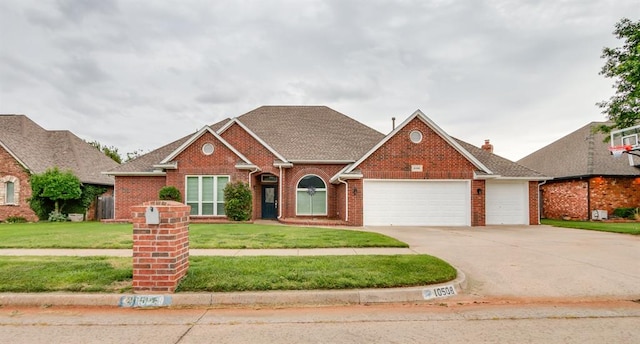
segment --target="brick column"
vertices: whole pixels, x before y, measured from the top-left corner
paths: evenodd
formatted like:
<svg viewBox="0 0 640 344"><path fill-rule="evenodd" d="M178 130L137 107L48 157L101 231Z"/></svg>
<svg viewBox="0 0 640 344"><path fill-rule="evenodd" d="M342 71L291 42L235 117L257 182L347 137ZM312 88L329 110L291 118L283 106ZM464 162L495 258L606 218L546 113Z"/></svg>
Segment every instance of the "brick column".
<svg viewBox="0 0 640 344"><path fill-rule="evenodd" d="M173 293L179 282L186 274L189 264L189 239L188 235L190 207L181 203L170 201L150 201L138 206L131 207L133 228L133 292L164 292ZM153 207L159 217L159 224L148 224L146 214L149 207Z"/></svg>

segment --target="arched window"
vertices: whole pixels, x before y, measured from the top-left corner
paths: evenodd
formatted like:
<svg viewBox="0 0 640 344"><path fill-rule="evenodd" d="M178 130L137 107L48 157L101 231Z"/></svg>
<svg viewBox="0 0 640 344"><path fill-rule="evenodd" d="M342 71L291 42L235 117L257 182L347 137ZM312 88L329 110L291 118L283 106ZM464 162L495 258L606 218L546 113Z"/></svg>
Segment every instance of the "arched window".
<svg viewBox="0 0 640 344"><path fill-rule="evenodd" d="M327 194L326 185L322 179L315 175L307 175L300 180L297 186L297 198L296 215L327 215Z"/></svg>

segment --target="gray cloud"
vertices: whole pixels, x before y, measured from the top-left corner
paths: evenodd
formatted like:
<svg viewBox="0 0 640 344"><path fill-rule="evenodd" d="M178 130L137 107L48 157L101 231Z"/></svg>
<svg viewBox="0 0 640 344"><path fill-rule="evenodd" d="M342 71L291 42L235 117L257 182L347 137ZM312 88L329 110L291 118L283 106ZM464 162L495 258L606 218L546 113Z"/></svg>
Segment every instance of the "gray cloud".
<svg viewBox="0 0 640 344"><path fill-rule="evenodd" d="M173 1L64 1L6 0L0 3L0 113L25 113L48 129L68 129L79 135L120 147L123 152L139 149L151 149L227 117L234 117L263 104L325 104L383 132L390 130L390 116L403 120L419 107L451 134L478 146L487 137L496 143L496 152L514 160L589 122L604 119L594 104L610 96L610 81L598 76L601 48L618 44L611 33L617 20L638 8L634 0L606 1L514 1L500 0L468 1L443 0L423 1L257 1L235 2L195 0Z"/></svg>

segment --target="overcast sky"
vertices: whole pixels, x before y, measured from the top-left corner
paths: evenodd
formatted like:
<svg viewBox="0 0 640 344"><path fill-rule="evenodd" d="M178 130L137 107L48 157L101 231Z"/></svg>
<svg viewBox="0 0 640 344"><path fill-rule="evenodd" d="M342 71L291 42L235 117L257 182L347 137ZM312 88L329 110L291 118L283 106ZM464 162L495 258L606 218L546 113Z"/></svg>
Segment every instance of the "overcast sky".
<svg viewBox="0 0 640 344"><path fill-rule="evenodd" d="M262 105L326 105L386 134L391 130L391 116L401 122L419 108L451 135L478 146L490 138L498 154L515 161L590 122L606 119L595 103L611 97L613 81L598 74L604 62L600 57L602 48L622 45L613 35L614 26L623 16L638 21L640 6L637 0L496 0L302 1L231 1L199 0L155 1L113 0L0 0L0 113L24 114L48 130L68 129L81 138L117 147L122 154L140 149L146 152L226 118L236 117Z"/></svg>

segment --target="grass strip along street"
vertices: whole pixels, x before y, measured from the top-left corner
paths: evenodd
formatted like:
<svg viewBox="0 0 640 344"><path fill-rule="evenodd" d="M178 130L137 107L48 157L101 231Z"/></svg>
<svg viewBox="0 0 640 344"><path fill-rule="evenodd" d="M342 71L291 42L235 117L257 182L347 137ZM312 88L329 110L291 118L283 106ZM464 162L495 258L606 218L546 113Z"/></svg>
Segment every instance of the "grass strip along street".
<svg viewBox="0 0 640 344"><path fill-rule="evenodd" d="M344 230L329 228L319 228L248 224L190 224L190 248L234 249L316 248L359 247L409 247L406 243L380 234L354 230ZM71 248L126 249L132 248L132 224L105 224L97 222L60 223L38 222L40 223L8 224L0 224L0 248Z"/></svg>
<svg viewBox="0 0 640 344"><path fill-rule="evenodd" d="M214 292L327 289L380 288L418 286L449 281L456 277L456 270L447 263L435 257L425 255L363 256L352 256L276 257L272 256L244 257L190 257L190 270L178 287L178 292ZM86 292L125 293L131 291L132 268L130 258L104 257L0 257L0 292Z"/></svg>
<svg viewBox="0 0 640 344"><path fill-rule="evenodd" d="M617 223L613 222L587 221L574 221L558 220L542 219L540 223L547 225L558 227L591 230L615 233L638 235L640 235L640 222L627 222Z"/></svg>

